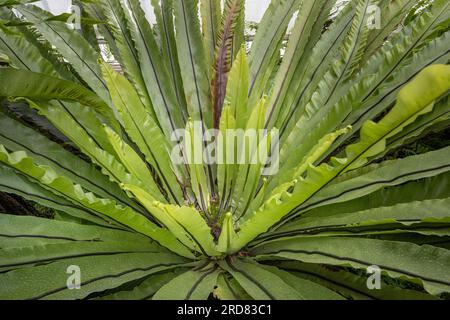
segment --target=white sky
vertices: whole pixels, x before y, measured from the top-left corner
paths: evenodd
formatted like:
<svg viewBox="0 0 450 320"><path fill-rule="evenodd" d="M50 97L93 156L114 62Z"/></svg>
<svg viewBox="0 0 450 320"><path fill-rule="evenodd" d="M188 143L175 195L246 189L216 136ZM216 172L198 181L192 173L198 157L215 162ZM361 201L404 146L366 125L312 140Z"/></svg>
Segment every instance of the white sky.
<svg viewBox="0 0 450 320"><path fill-rule="evenodd" d="M246 0L246 21L259 21L262 17L267 7L271 0ZM41 2L44 7L46 2L51 10L54 14L59 14L64 12L68 12L71 4L71 0L46 0ZM153 15L150 4L150 0L141 0L150 18L150 20L155 21L151 18Z"/></svg>

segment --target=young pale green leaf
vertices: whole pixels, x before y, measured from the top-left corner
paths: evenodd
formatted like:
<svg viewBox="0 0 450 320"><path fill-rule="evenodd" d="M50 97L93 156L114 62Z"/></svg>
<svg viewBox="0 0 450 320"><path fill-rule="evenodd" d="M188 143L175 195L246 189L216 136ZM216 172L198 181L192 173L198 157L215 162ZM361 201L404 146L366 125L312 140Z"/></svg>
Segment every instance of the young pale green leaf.
<svg viewBox="0 0 450 320"><path fill-rule="evenodd" d="M177 222L179 226L183 228L184 232L188 234L195 247L196 251L201 253L206 256L213 257L222 256L221 252L217 251L211 229L207 224L199 212L193 208L187 207L179 207L171 205L166 205L158 204L159 208L163 209L169 216Z"/></svg>
<svg viewBox="0 0 450 320"><path fill-rule="evenodd" d="M153 200L149 194L140 188L132 185L124 185L124 188L132 192L136 197L152 214L156 219L162 223L184 244L193 250L206 256L217 256L222 255L216 250L213 236L212 238L211 230L199 212L193 208L187 207L180 207L172 205L163 204Z"/></svg>
<svg viewBox="0 0 450 320"><path fill-rule="evenodd" d="M309 201L299 208L302 211L314 209L314 208L351 200L365 196L383 188L391 186L398 186L407 182L430 177L450 171L450 148L447 147L439 150L395 160L386 161L376 165L365 167L359 171L343 175L331 184L319 192ZM417 163L421 163L421 167L417 169Z"/></svg>
<svg viewBox="0 0 450 320"><path fill-rule="evenodd" d="M162 205L161 205L147 192L141 188L134 185L124 184L126 185L121 186L126 190L130 191L147 210L161 223L170 230L173 235L179 239L179 241L192 250L196 248L193 240L183 228L176 220L172 218L172 216L165 211Z"/></svg>
<svg viewBox="0 0 450 320"><path fill-rule="evenodd" d="M131 146L127 144L122 140L118 134L108 127L104 127L110 140L111 144L114 148L119 158L124 165L130 173L134 176L136 180L140 180L147 191L158 201L162 202L166 202L151 174L148 167L142 159Z"/></svg>
<svg viewBox="0 0 450 320"><path fill-rule="evenodd" d="M232 192L232 200L234 208L234 214L239 218L245 214L250 204L251 200L255 195L264 166L266 160L261 157L266 156L261 150L266 150L267 156L271 146L271 138L270 134L261 134L260 130L264 128L267 111L267 97L263 97L255 107L250 116L247 125L244 140L238 148L240 159L238 159L237 174Z"/></svg>
<svg viewBox="0 0 450 320"><path fill-rule="evenodd" d="M248 97L249 79L249 68L247 60L246 51L245 47L241 47L235 59L228 78L225 100L224 104L229 106L231 114L237 122L235 127L244 129L247 123L249 115Z"/></svg>
<svg viewBox="0 0 450 320"><path fill-rule="evenodd" d="M207 162L205 165L205 159L204 155L209 153L208 149L205 148L204 139L203 141L204 135L202 125L197 122L193 122L189 120L186 126L184 141L184 147L182 151L188 164L191 182L191 187L199 206L208 216L210 211L211 194L213 189L211 178L211 168Z"/></svg>
<svg viewBox="0 0 450 320"><path fill-rule="evenodd" d="M236 157L237 149L234 144L234 140L230 138L227 133L236 128L236 120L233 116L230 105L226 103L222 113L221 122L219 127L221 135L221 141L218 142L218 152L217 157L219 160L217 167L217 178L218 192L221 200L219 209L221 214L224 208L229 204L226 203L230 200L232 187L235 182L237 172ZM221 143L223 147L219 147Z"/></svg>
<svg viewBox="0 0 450 320"><path fill-rule="evenodd" d="M227 213L224 217L222 224L222 228L220 236L218 242L217 246L217 250L224 253L228 253L231 247L231 244L236 236L236 233L234 229L234 225L233 216L231 213Z"/></svg>
<svg viewBox="0 0 450 320"><path fill-rule="evenodd" d="M348 127L326 135L305 155L301 153L294 152L291 150L282 149L280 155L281 161L285 159L284 164L280 169L275 177L271 179L267 190L272 192L268 196L273 195L283 190L284 187L291 182L293 177L298 178L302 176L309 167L311 165L315 164L331 146L337 138L351 131L352 127ZM302 157L302 159L298 158Z"/></svg>

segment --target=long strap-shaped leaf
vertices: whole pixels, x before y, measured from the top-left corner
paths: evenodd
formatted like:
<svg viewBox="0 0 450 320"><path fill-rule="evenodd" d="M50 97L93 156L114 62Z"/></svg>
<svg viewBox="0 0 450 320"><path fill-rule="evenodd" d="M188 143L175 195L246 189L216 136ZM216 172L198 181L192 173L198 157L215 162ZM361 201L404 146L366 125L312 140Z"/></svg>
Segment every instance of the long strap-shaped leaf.
<svg viewBox="0 0 450 320"><path fill-rule="evenodd" d="M380 12L380 16L383 18L378 22L381 24L380 28L373 28L370 33L368 39L366 51L364 58L366 61L378 49L382 46L386 39L402 22L411 9L417 4L418 0L404 0L394 1L384 0L379 3Z"/></svg>
<svg viewBox="0 0 450 320"><path fill-rule="evenodd" d="M228 259L225 261L220 263L221 267L228 271L238 282L250 296L256 300L302 300L304 299L301 294L277 275L262 267L250 260L245 259Z"/></svg>
<svg viewBox="0 0 450 320"><path fill-rule="evenodd" d="M0 192L15 194L20 196L27 200L32 201L48 208L54 209L58 213L63 212L67 216L83 221L113 229L120 229L125 227L110 218L93 211L88 208L75 204L64 198L53 193L42 186L31 181L11 168L1 164L0 167L0 172L2 176L2 181L0 184ZM15 243L15 238L8 238L3 241L4 247L8 246L8 243ZM26 243L32 245L33 243L33 238L27 238Z"/></svg>
<svg viewBox="0 0 450 320"><path fill-rule="evenodd" d="M346 81L348 77L353 71L353 66L359 62L366 44L369 29L367 23L369 17L368 8L370 4L370 0L364 0L357 3L352 24L345 40L342 44L341 52L336 62L330 66L323 79L314 90L316 90L315 99L311 101L312 106L307 106L307 113L311 114L313 107L317 108L321 105L325 111L325 107L333 106L339 96L339 91L345 90L343 85ZM284 134L284 128L282 128L282 134Z"/></svg>
<svg viewBox="0 0 450 320"><path fill-rule="evenodd" d="M204 136L202 128L202 124L188 120L186 127L186 134L183 141L184 145L183 153L188 162L188 166L190 175L190 180L191 188L194 194L199 207L206 213L209 219L210 203L212 199L213 183L211 179L208 179L208 176L211 177L211 166L207 164L205 165L203 156L207 151L203 141Z"/></svg>
<svg viewBox="0 0 450 320"><path fill-rule="evenodd" d="M250 57L250 76L251 78L249 90L249 95L251 97L251 105L257 101L265 91L268 79L275 64L273 57L279 53L281 42L284 36L289 23L293 15L299 8L301 1L297 0L283 0L279 1L275 0L270 3L269 7L265 13L260 24L251 48Z"/></svg>
<svg viewBox="0 0 450 320"><path fill-rule="evenodd" d="M138 185L141 184L140 180L137 180L127 172L123 166L115 157L115 156L102 149L95 143L87 132L68 114L58 106L41 102L38 104L31 101L28 101L31 107L39 111L39 113L43 115L60 131L67 137L76 144L76 146L96 164L101 167L103 173L109 176L111 180L117 183L134 183ZM100 132L104 129L100 126L95 129Z"/></svg>
<svg viewBox="0 0 450 320"><path fill-rule="evenodd" d="M419 117L417 121L404 129L403 132L398 134L387 141L386 150L383 154L375 157L372 161L380 159L393 150L403 145L405 145L421 138L422 135L431 131L438 132L440 128L444 128L448 127L448 118L450 115L450 97L448 96L436 104L432 112ZM435 127L437 131L433 131Z"/></svg>
<svg viewBox="0 0 450 320"><path fill-rule="evenodd" d="M16 270L1 275L0 297L11 299L82 299L95 292L100 292L117 287L125 283L140 279L152 274L186 265L189 261L173 254L153 253L126 253L122 254L101 256L88 256L77 258L73 258L41 266ZM80 290L70 290L67 285L68 274L66 272L71 264L79 267L82 274ZM29 280L34 279L36 285L30 286Z"/></svg>
<svg viewBox="0 0 450 320"><path fill-rule="evenodd" d="M267 188L267 193L266 198L276 193L278 188L283 188L284 184L292 182L292 177L300 177L308 169L310 165L315 164L330 148L334 141L343 135L351 131L351 126L326 135L322 138L308 151L304 153L301 145L300 150L294 149L288 150L286 147L281 149L279 157L281 160L285 160L278 172L276 176L272 178ZM295 134L287 140L287 144L294 144Z"/></svg>
<svg viewBox="0 0 450 320"><path fill-rule="evenodd" d="M42 73L54 76L58 76L50 61L42 58L41 51L33 45L30 45L30 41L28 40L25 32L31 35L31 32L27 32L26 28L10 28L0 25L0 48L1 52L7 55L15 67L22 69L27 69L35 72Z"/></svg>
<svg viewBox="0 0 450 320"><path fill-rule="evenodd" d="M219 35L222 16L222 10L220 1L212 0L200 0L200 9L202 21L202 31L207 61L208 61L207 65L209 66L213 65L213 62L215 58L215 53Z"/></svg>
<svg viewBox="0 0 450 320"><path fill-rule="evenodd" d="M272 235L268 235L258 240L265 241L295 236L322 236L326 234L346 234L357 235L358 233L365 234L375 234L388 231L406 230L410 232L428 233L432 234L435 230L439 232L445 228L450 229L450 214L447 209L450 204L449 198L445 199L427 200L407 203L403 203L388 207L389 206L364 210L359 212L345 213L318 218L314 217L302 218L279 229Z"/></svg>
<svg viewBox="0 0 450 320"><path fill-rule="evenodd" d="M407 182L430 177L450 171L450 148L447 147L439 150L419 155L391 161L384 162L379 165L371 167L365 167L363 172L358 171L358 176L353 176L349 173L350 177L342 176L340 182L338 178L333 184L326 187L298 209L298 212L304 212L322 206L352 200L366 195L386 187L393 186L397 186ZM417 163L421 163L420 168L417 168Z"/></svg>
<svg viewBox="0 0 450 320"><path fill-rule="evenodd" d="M409 243L385 241L381 240L349 238L324 238L296 239L285 240L264 245L251 252L259 256L269 256L301 261L311 263L320 263L336 265L344 265L349 264L356 268L365 268L375 265L392 277L405 277L409 279L422 281L426 290L434 295L448 290L450 285L450 278L447 271L450 260L450 254L448 250L431 246L420 246Z"/></svg>
<svg viewBox="0 0 450 320"><path fill-rule="evenodd" d="M140 188L132 185L126 185L123 187L132 192L136 197L152 214L156 219L162 223L184 244L188 247L205 256L218 256L223 255L216 248L211 232L211 230L199 212L193 208L187 207L180 207L172 205L167 205L156 202L146 192Z"/></svg>
<svg viewBox="0 0 450 320"><path fill-rule="evenodd" d="M237 122L232 113L232 108L230 104L226 104L222 114L221 121L219 128L223 139L220 142L223 146L218 148L219 152L218 157L220 162L217 166L217 176L218 190L220 198L220 203L218 216L220 216L226 208L231 199L233 187L238 171L237 158L233 138L227 135L228 130L233 130L237 128ZM246 90L241 92L246 96L248 96Z"/></svg>
<svg viewBox="0 0 450 320"><path fill-rule="evenodd" d="M214 297L221 300L225 301L232 300L250 300L252 299L237 282L234 278L230 277L230 275L222 273L218 278L216 286L213 292Z"/></svg>
<svg viewBox="0 0 450 320"><path fill-rule="evenodd" d="M357 92L364 92L363 87L358 87L357 91L352 92L351 95L355 102L355 110L349 114L346 121L334 112L337 116L333 121L339 120L339 125L343 120L345 124L351 125L356 132L366 120L373 118L394 103L397 92L411 79L424 68L435 63L445 63L450 56L450 51L446 45L450 35L447 31L447 33L429 43L429 44L409 58L408 60L395 75L392 80L382 85L375 96L366 100L360 107L361 98L354 95ZM388 139L385 151L376 156L378 158L383 156L388 150L404 141L408 136L417 134L425 129L436 117L445 116L447 106L443 105L438 105L430 112L420 116L417 121L407 126L403 131ZM337 149L342 143L348 139L351 134L346 134L338 139L329 150L325 153L319 161L328 157L330 153ZM342 111L342 106L349 106L347 98L344 98L335 110L343 115L349 111Z"/></svg>
<svg viewBox="0 0 450 320"><path fill-rule="evenodd" d="M182 109L178 105L174 87L170 79L169 72L166 67L161 56L155 39L153 34L153 30L147 20L144 12L139 1L121 0L121 4L124 11L126 20L127 20L131 35L135 43L137 53L139 58L141 71L148 91L152 100L153 107L161 127L167 136L170 136L174 130L182 128L184 123Z"/></svg>
<svg viewBox="0 0 450 320"><path fill-rule="evenodd" d="M208 71L206 63L206 56L199 23L198 14L198 0L186 0L184 1L174 1L174 8L177 44L178 48L178 58L180 65L184 88L188 106L188 111L191 117L195 121L202 121L208 129L213 127L213 121L210 94L210 80L208 76Z"/></svg>
<svg viewBox="0 0 450 320"><path fill-rule="evenodd" d="M375 66L379 66L378 72L371 79L367 78L361 81L362 86L356 86L352 88L349 95L342 100L342 104L346 104L350 96L356 102L352 106L352 111L344 118L338 120L343 123L351 125L357 130L364 122L380 113L392 104L398 91L405 84L412 78L422 69L432 64L442 63L446 63L450 56L450 51L446 45L450 37L450 32L445 33L439 37L434 39L425 46L411 55L409 55L426 35L426 31L433 25L432 23L437 17L430 17L426 20L419 20L417 25L411 25L413 34L406 43L401 43L397 46L391 47L388 45L368 63L367 67L363 72L372 73L371 69ZM388 53L392 54L391 58L385 59L381 57ZM335 147L348 137L346 136L336 142ZM388 77L393 74L392 80L387 81Z"/></svg>
<svg viewBox="0 0 450 320"><path fill-rule="evenodd" d="M130 201L119 187L111 181L92 165L69 152L59 145L51 141L44 136L0 112L0 143L12 151L25 151L38 162L52 167L58 174L66 176L82 186L86 189L93 192L103 198L109 198L121 204L130 205Z"/></svg>
<svg viewBox="0 0 450 320"><path fill-rule="evenodd" d="M116 292L96 299L99 300L116 300L120 301L129 300L133 301L142 300L150 300L157 291L163 286L178 276L185 272L187 268L178 268L166 272L155 274L148 277L142 282L131 290L127 290Z"/></svg>
<svg viewBox="0 0 450 320"><path fill-rule="evenodd" d="M136 233L91 225L82 225L69 222L64 222L53 220L27 216L17 216L2 214L0 216L0 231L2 242L2 248L38 246L46 244L69 243L73 243L116 242L120 241L141 243L141 245L154 248L155 244L149 243L149 239L145 236Z"/></svg>
<svg viewBox="0 0 450 320"><path fill-rule="evenodd" d="M249 118L246 129L250 132L256 132L257 137L250 138L248 143L244 141L243 146L239 146L238 154L242 158L237 160L240 165L236 167L237 173L234 185L229 186L234 208L234 214L239 218L246 213L251 201L254 197L267 159L261 159L264 154L261 150L269 151L271 148L270 144L271 137L267 136L263 137L260 132L264 127L267 111L267 98L263 97L256 107L253 110Z"/></svg>
<svg viewBox="0 0 450 320"><path fill-rule="evenodd" d="M111 33L108 44L113 47L117 47L118 55L116 58L120 60L121 66L127 77L133 84L136 90L139 94L141 100L145 107L155 116L149 94L141 71L139 58L136 49L135 44L128 28L126 17L120 4L119 0L101 0L98 4L90 3L87 5L98 14L102 14L108 22L108 26Z"/></svg>
<svg viewBox="0 0 450 320"><path fill-rule="evenodd" d="M303 1L294 27L291 32L286 52L283 57L282 63L274 81L268 109L269 110L268 121L272 121L272 117L278 119L277 114L279 110L278 102L283 102L286 95L295 75L301 74L302 68L307 66L307 56L311 51L321 34L324 23L328 17L330 11L334 1L319 0L321 1Z"/></svg>
<svg viewBox="0 0 450 320"><path fill-rule="evenodd" d="M35 28L29 26L29 23L22 22L11 9L2 9L0 12L0 17L8 22L2 28L0 46L12 61L15 66L21 69L26 69L37 72L60 77L67 80L78 82L80 77L75 75L70 66L52 46L48 41L44 40L42 34Z"/></svg>
<svg viewBox="0 0 450 320"><path fill-rule="evenodd" d="M223 143L222 153L218 156L222 157L222 163L219 163L217 171L218 191L221 199L220 206L220 213L226 208L231 200L232 193L238 172L237 159L237 149L233 147L234 142L232 137L228 137L228 130L239 129L245 129L250 115L250 109L248 105L249 69L247 60L245 47L242 47L237 55L230 72L226 92L225 100L219 126L222 136L222 145Z"/></svg>
<svg viewBox="0 0 450 320"><path fill-rule="evenodd" d="M62 57L54 53L49 44L39 40L42 36L34 30L30 30L25 27L19 27L12 30L4 28L0 29L0 50L6 53L16 67L52 77L46 80L42 78L42 82L48 82L49 87L55 87L55 82L62 84L54 77L78 83L75 77L65 64L61 62ZM60 106L89 134L96 131L101 122L97 119L99 115L103 114L102 118L108 119L112 126L117 127L116 121L110 112L109 107L105 106L98 107L93 110L81 106L79 107L66 101L60 100L55 103ZM101 148L113 153L111 148L105 136L100 133L96 135L90 135L91 139ZM89 93L93 99L104 106L104 103L98 98ZM83 88L79 88L81 93L87 91ZM32 94L39 94L37 91ZM63 100L67 97L61 97ZM96 114L95 110L100 113ZM73 84L68 84L69 87ZM83 102L88 102L83 99Z"/></svg>
<svg viewBox="0 0 450 320"><path fill-rule="evenodd" d="M206 300L216 285L218 276L221 271L213 264L205 267L204 270L192 271L185 272L168 283L155 293L152 300Z"/></svg>
<svg viewBox="0 0 450 320"><path fill-rule="evenodd" d="M245 2L242 0L228 0L225 4L224 14L221 24L220 30L217 36L217 44L215 48L215 51L213 67L212 88L213 105L214 115L214 128L218 128L225 98L228 79L233 57L233 44L234 34L241 11L244 10L244 6Z"/></svg>
<svg viewBox="0 0 450 320"><path fill-rule="evenodd" d="M279 101L280 106L278 117L273 117L274 126L284 132L291 132L298 115L304 113L306 105L310 100L319 83L321 82L332 64L335 62L345 40L356 13L355 9L357 2L352 1L346 5L335 19L327 31L322 34L320 39L310 52L306 62L298 65L298 70L283 101Z"/></svg>
<svg viewBox="0 0 450 320"><path fill-rule="evenodd" d="M436 199L444 199L450 197L450 173L448 172L429 178L422 179L417 181L413 181L394 187L383 188L365 196L344 202L339 202L332 204L333 208L333 214L338 214L350 212L364 211L373 208L378 208L386 206L392 206L403 203ZM319 217L330 216L329 206L323 206L308 211L304 213L304 217L314 216ZM355 172L360 171L355 169Z"/></svg>
<svg viewBox="0 0 450 320"><path fill-rule="evenodd" d="M139 154L129 145L123 141L120 136L111 129L109 127L105 127L108 136L119 158L124 165L127 170L134 176L136 180L142 181L143 187L150 192L155 199L162 202L166 202L167 201L162 194L149 169L147 165L143 160Z"/></svg>
<svg viewBox="0 0 450 320"><path fill-rule="evenodd" d="M295 275L286 271L271 266L261 265L261 267L274 274L281 278L285 282L295 289L305 300L344 300L344 298L334 291L312 281L298 277Z"/></svg>
<svg viewBox="0 0 450 320"><path fill-rule="evenodd" d="M182 200L182 194L178 182L177 176L171 164L169 153L170 149L169 143L161 130L154 121L141 103L137 93L134 90L131 84L123 76L116 72L107 64L103 63L102 67L111 95L113 101L125 124L125 129L133 141L138 146L148 162L157 172L162 181L164 189L168 192L169 197L179 204Z"/></svg>
<svg viewBox="0 0 450 320"><path fill-rule="evenodd" d="M286 157L288 151L292 153L292 148L296 148L298 154L303 154L311 149L313 143L327 133L342 125L353 125L355 133L364 122L374 117L394 102L398 91L423 68L434 63L445 63L449 53L445 41L448 37L444 35L426 46L408 61L405 66L401 63L426 34L442 12L442 2L436 15L428 15L403 32L412 33L412 37L395 37L399 44L393 47L389 45L383 49L384 54L377 55L363 70L366 75L356 84L350 90L336 105L323 108L321 103L311 102L308 106L313 114L311 117L305 116L300 119L283 145L281 152L282 171L291 166L295 165L294 159ZM348 138L352 134L347 134L336 141L320 160L324 159ZM386 81L388 76L395 75L392 80ZM370 92L375 93L372 98ZM378 70L373 69L376 65ZM308 132L307 136L303 132Z"/></svg>
<svg viewBox="0 0 450 320"><path fill-rule="evenodd" d="M339 270L335 267L332 271L327 265L308 264L288 261L290 262L282 262L276 265L294 275L303 279L312 281L328 288L338 293L347 299L362 300L438 300L440 298L415 290L400 288L393 284L383 283L380 289L375 290L367 288L367 277L362 277L344 269Z"/></svg>
<svg viewBox="0 0 450 320"><path fill-rule="evenodd" d="M72 181L65 177L59 176L52 170L48 167L36 165L31 158L27 156L25 152L8 153L2 145L0 145L0 161L14 168L31 179L44 186L51 191L66 198L76 204L87 207L96 212L110 217L116 221L150 237L164 246L184 256L192 257L191 253L177 241L169 231L158 227L145 217L135 212L130 207L122 207L109 200L96 198L92 193L85 193L83 189L78 185L74 185Z"/></svg>
<svg viewBox="0 0 450 320"><path fill-rule="evenodd" d="M247 123L250 112L250 107L248 104L249 72L249 67L245 47L241 47L233 63L228 79L227 85L224 105L229 106L231 114L236 121L236 128L244 129Z"/></svg>
<svg viewBox="0 0 450 320"><path fill-rule="evenodd" d="M87 84L105 101L109 101L109 97L106 86L102 78L100 69L97 61L99 57L95 51L83 37L79 33L73 32L63 23L46 21L52 15L34 6L16 6L15 8L43 34L71 64Z"/></svg>
<svg viewBox="0 0 450 320"><path fill-rule="evenodd" d="M185 114L187 114L186 98L185 98L181 74L180 65L178 59L178 51L175 36L175 29L173 15L173 0L164 0L160 1L156 0L152 0L152 4L156 18L157 24L156 26L159 32L162 50L162 56L169 59L163 59L169 71L171 80L176 91L177 101L180 107Z"/></svg>
<svg viewBox="0 0 450 320"><path fill-rule="evenodd" d="M443 65L437 65L428 68L421 72L419 76L400 92L396 106L379 123L367 122L361 131L361 141L346 148L346 158L332 158L331 164L324 164L318 167L311 167L307 174L306 178L300 178L296 183L292 192L283 192L269 199L260 209L255 212L241 225L237 240L234 244L234 250L238 250L279 221L290 217L289 213L309 199L335 178L345 172L359 167L367 162L367 158L380 152L384 149L386 139L399 132L407 125L412 122L421 114L430 111L429 106L437 99L448 92L450 88L450 77L449 66Z"/></svg>
<svg viewBox="0 0 450 320"><path fill-rule="evenodd" d="M0 262L0 270L4 272L29 267L35 266L39 264L50 263L57 261L83 256L99 256L129 253L134 253L143 252L147 253L154 252L156 253L161 252L158 247L151 244L134 241L114 241L103 242L99 241L90 243L81 241L77 242L72 241L64 243L39 245L35 245L28 247L10 248L6 249L2 248L0 251L1 264Z"/></svg>
<svg viewBox="0 0 450 320"><path fill-rule="evenodd" d="M94 93L88 89L76 83L25 70L14 69L10 68L2 68L0 71L0 79L2 82L0 93L1 96L24 97L32 99L49 100L56 99L80 102L85 105L88 105L100 111L104 111L108 108L107 104Z"/></svg>
<svg viewBox="0 0 450 320"><path fill-rule="evenodd" d="M99 148L100 147L111 152L112 149L104 134L93 135L92 132L98 131L98 126L102 123L94 111L103 116L112 126L117 127L117 122L108 105L94 93L88 89L80 85L73 82L25 70L6 68L0 69L0 81L2 81L0 88L0 96L27 98L27 99L48 101L54 99L58 101L52 103L78 124ZM83 106L79 106L69 103L70 102L79 102ZM93 109L90 110L84 106L88 106Z"/></svg>

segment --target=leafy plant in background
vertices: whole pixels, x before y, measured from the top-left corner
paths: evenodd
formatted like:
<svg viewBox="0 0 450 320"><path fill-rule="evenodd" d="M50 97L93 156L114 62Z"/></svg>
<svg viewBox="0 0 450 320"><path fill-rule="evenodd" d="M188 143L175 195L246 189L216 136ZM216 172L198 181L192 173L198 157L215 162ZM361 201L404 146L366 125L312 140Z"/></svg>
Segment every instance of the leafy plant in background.
<svg viewBox="0 0 450 320"><path fill-rule="evenodd" d="M25 103L48 121L47 135L26 123L4 106L0 115L0 191L18 195L56 211L55 219L0 214L0 299L204 299L211 297L222 299L433 299L450 290L450 182L450 147L386 161L381 160L404 144L411 144L434 127L448 123L450 78L449 53L450 1L438 0L416 15L415 0L350 1L326 29L334 1L273 0L260 23L248 56L244 49L244 0L227 0L222 9L219 1L196 1L152 1L157 23L150 26L138 1L126 0L77 1L83 8L83 29L74 31L65 24L65 16L55 16L23 1L1 1L0 47L3 66L0 70L0 96ZM172 131L190 126L193 121L202 121L205 127L224 130L240 128L280 129L280 169L275 176L261 176L261 165L178 165L171 162ZM102 60L96 31L101 35L121 67L118 73ZM384 281L380 290L368 290L366 269L374 264L382 270ZM68 267L77 266L81 272L80 290L67 289ZM368 7L378 4L382 17L380 29L372 29ZM299 11L280 65L280 50L289 22ZM52 132L63 135L69 142L55 142Z"/></svg>

